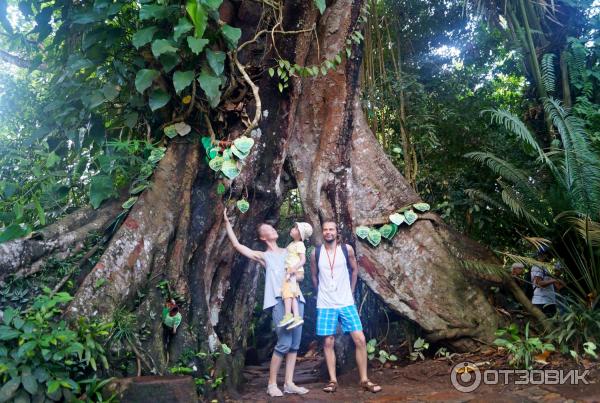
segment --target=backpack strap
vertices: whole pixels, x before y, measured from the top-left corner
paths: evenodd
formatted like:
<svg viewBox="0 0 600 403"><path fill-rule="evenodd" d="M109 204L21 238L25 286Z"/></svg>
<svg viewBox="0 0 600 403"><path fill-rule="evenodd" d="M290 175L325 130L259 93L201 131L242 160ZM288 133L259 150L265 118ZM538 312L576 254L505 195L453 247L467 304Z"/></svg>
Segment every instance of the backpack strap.
<svg viewBox="0 0 600 403"><path fill-rule="evenodd" d="M346 260L346 262L347 268L350 274L352 273L352 269L350 265L349 254L348 249L348 245L344 243L341 246L342 251Z"/></svg>

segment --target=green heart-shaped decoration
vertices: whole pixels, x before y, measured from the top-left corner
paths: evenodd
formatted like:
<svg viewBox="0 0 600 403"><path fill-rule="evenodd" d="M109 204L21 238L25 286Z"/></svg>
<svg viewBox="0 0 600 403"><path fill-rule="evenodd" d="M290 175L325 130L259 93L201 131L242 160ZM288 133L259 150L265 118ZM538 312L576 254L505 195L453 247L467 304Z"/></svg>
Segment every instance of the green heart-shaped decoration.
<svg viewBox="0 0 600 403"><path fill-rule="evenodd" d="M425 212L429 210L430 210L430 205L427 203L422 202L420 203L413 204L413 208L421 212Z"/></svg>
<svg viewBox="0 0 600 403"><path fill-rule="evenodd" d="M404 213L406 223L409 225L412 225L418 218L417 214L412 210L409 210Z"/></svg>
<svg viewBox="0 0 600 403"><path fill-rule="evenodd" d="M220 152L220 148L218 147L213 147L208 151L208 155L210 159L212 159L216 157L219 153Z"/></svg>
<svg viewBox="0 0 600 403"><path fill-rule="evenodd" d="M223 158L219 156L215 156L214 158L209 161L209 167L213 170L217 172L218 172L221 170L224 163L225 162Z"/></svg>
<svg viewBox="0 0 600 403"><path fill-rule="evenodd" d="M239 209L241 213L246 213L249 209L250 205L248 201L244 199L240 199L242 200L238 200L236 203L237 208Z"/></svg>
<svg viewBox="0 0 600 403"><path fill-rule="evenodd" d="M405 217L403 214L395 213L391 215L390 214L389 218L391 222L399 226L400 225L405 221Z"/></svg>
<svg viewBox="0 0 600 403"><path fill-rule="evenodd" d="M174 138L178 134L174 124L166 127L165 126L164 131L165 135L170 138Z"/></svg>
<svg viewBox="0 0 600 403"><path fill-rule="evenodd" d="M220 195L224 194L226 190L226 189L223 183L219 183L217 187L217 194Z"/></svg>
<svg viewBox="0 0 600 403"><path fill-rule="evenodd" d="M371 245L375 247L379 245L381 241L381 233L376 229L370 229L368 233L367 239Z"/></svg>
<svg viewBox="0 0 600 403"><path fill-rule="evenodd" d="M230 149L233 154L240 159L242 159L246 158L249 154L250 153L243 153L234 145L232 145Z"/></svg>
<svg viewBox="0 0 600 403"><path fill-rule="evenodd" d="M180 122L173 125L176 131L180 136L184 136L190 133L191 129L191 126L184 122Z"/></svg>
<svg viewBox="0 0 600 403"><path fill-rule="evenodd" d="M369 231L369 228L365 226L358 226L355 231L357 236L362 239L366 239L368 235Z"/></svg>
<svg viewBox="0 0 600 403"><path fill-rule="evenodd" d="M243 154L248 154L250 150L254 144L254 140L251 138L244 136L234 139L233 143L238 150Z"/></svg>
<svg viewBox="0 0 600 403"><path fill-rule="evenodd" d="M221 171L226 177L230 179L234 179L236 177L240 174L240 170L239 169L236 161L231 159L227 159L229 160L224 160L223 165L222 163Z"/></svg>
<svg viewBox="0 0 600 403"><path fill-rule="evenodd" d="M379 232L380 232L382 237L386 239L390 239L390 235L394 232L392 225L393 224L386 224L379 228Z"/></svg>

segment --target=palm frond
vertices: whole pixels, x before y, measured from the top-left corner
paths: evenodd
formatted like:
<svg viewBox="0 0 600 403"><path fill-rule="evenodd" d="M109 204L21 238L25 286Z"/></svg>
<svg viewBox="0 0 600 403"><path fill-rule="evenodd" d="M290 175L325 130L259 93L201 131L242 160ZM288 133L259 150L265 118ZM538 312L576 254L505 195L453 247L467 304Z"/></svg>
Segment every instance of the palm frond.
<svg viewBox="0 0 600 403"><path fill-rule="evenodd" d="M564 222L567 226L568 230L574 230L582 241L589 242L593 247L600 247L600 222L593 221L587 216L581 216L572 211L568 211L561 213L555 217L555 222Z"/></svg>
<svg viewBox="0 0 600 403"><path fill-rule="evenodd" d="M566 190L572 194L573 206L579 212L590 215L594 218L598 217L600 210L600 158L595 152L590 144L589 137L584 127L584 122L576 116L569 114L569 110L565 109L557 99L549 98L544 101L544 107L560 135L564 150L564 182L567 188Z"/></svg>
<svg viewBox="0 0 600 403"><path fill-rule="evenodd" d="M488 204L501 210L505 209L504 205L488 195L483 192L479 190L473 189L465 189L464 192L471 200L476 201L482 201Z"/></svg>
<svg viewBox="0 0 600 403"><path fill-rule="evenodd" d="M553 264L549 262L544 262L525 256L515 254L508 252L499 252L510 260L514 262L522 263L524 265L528 267L535 266L541 267L546 269L550 272L552 272L554 268Z"/></svg>
<svg viewBox="0 0 600 403"><path fill-rule="evenodd" d="M501 265L471 260L460 260L462 267L475 274L483 277L488 276L500 277L501 278L507 276L509 271Z"/></svg>
<svg viewBox="0 0 600 403"><path fill-rule="evenodd" d="M494 153L476 151L465 154L465 157L469 158L486 165L495 173L515 184L527 186L529 185L527 176L525 173L509 162L493 154Z"/></svg>
<svg viewBox="0 0 600 403"><path fill-rule="evenodd" d="M545 238L539 237L525 237L524 235L523 239L530 243L536 250L539 250L543 248L543 247L547 247L551 246L551 241Z"/></svg>
<svg viewBox="0 0 600 403"><path fill-rule="evenodd" d="M536 225L541 227L545 227L547 225L539 219L532 211L533 209L529 206L527 204L522 195L518 193L511 187L499 181L499 182L503 188L501 195L504 202L518 218L523 218L529 222Z"/></svg>

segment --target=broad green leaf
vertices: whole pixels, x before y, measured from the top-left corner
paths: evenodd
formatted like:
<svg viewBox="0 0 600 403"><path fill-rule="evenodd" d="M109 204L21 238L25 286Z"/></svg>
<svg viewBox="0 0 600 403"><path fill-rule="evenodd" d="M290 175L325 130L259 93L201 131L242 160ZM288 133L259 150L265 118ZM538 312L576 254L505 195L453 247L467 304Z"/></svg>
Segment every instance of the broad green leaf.
<svg viewBox="0 0 600 403"><path fill-rule="evenodd" d="M421 212L424 212L430 210L430 205L427 203L415 203L414 205L413 203L413 208Z"/></svg>
<svg viewBox="0 0 600 403"><path fill-rule="evenodd" d="M188 71L176 71L173 76L173 81L174 87L177 93L180 93L181 91L189 86L194 78L194 71L190 70Z"/></svg>
<svg viewBox="0 0 600 403"><path fill-rule="evenodd" d="M409 210L404 213L406 223L409 225L412 225L418 218L417 214L412 210Z"/></svg>
<svg viewBox="0 0 600 403"><path fill-rule="evenodd" d="M366 239L369 233L369 228L365 226L358 226L355 231L357 236L362 239Z"/></svg>
<svg viewBox="0 0 600 403"><path fill-rule="evenodd" d="M5 402L9 401L14 395L18 389L20 385L21 381L20 376L11 379L3 385L0 389L0 401Z"/></svg>
<svg viewBox="0 0 600 403"><path fill-rule="evenodd" d="M221 27L221 32L223 36L226 40L230 49L235 49L241 36L241 29L230 26L226 24Z"/></svg>
<svg viewBox="0 0 600 403"><path fill-rule="evenodd" d="M11 340L17 338L21 335L21 332L9 326L1 325L0 326L0 340L4 341Z"/></svg>
<svg viewBox="0 0 600 403"><path fill-rule="evenodd" d="M15 309L11 307L7 307L4 311L2 320L5 325L10 325L10 324L13 319L18 313Z"/></svg>
<svg viewBox="0 0 600 403"><path fill-rule="evenodd" d="M246 213L249 209L250 205L248 201L244 199L243 199L236 201L236 205L240 212L242 213Z"/></svg>
<svg viewBox="0 0 600 403"><path fill-rule="evenodd" d="M118 97L120 91L118 86L113 83L108 83L102 88L102 92L107 101L112 101Z"/></svg>
<svg viewBox="0 0 600 403"><path fill-rule="evenodd" d="M187 39L188 45L192 52L197 55L201 53L204 48L209 42L207 39L197 38L188 35Z"/></svg>
<svg viewBox="0 0 600 403"><path fill-rule="evenodd" d="M161 89L156 89L150 94L148 102L150 107L152 111L154 111L163 107L168 103L170 99L170 95L166 92Z"/></svg>
<svg viewBox="0 0 600 403"><path fill-rule="evenodd" d="M178 22L178 23L174 28L174 34L173 39L177 42L181 36L191 30L195 26L185 17L181 17Z"/></svg>
<svg viewBox="0 0 600 403"><path fill-rule="evenodd" d="M221 82L221 80L213 75L205 69L203 69L198 79L200 86L205 93L209 101L210 106L214 108L220 103L220 99L221 93L219 89Z"/></svg>
<svg viewBox="0 0 600 403"><path fill-rule="evenodd" d="M251 138L245 136L241 136L233 141L233 143L238 150L242 153L244 154L248 154L254 144L254 140Z"/></svg>
<svg viewBox="0 0 600 403"><path fill-rule="evenodd" d="M208 152L212 147L212 140L210 137L206 136L205 136L201 138L201 142L206 152L208 153Z"/></svg>
<svg viewBox="0 0 600 403"><path fill-rule="evenodd" d="M229 160L225 160L222 165L221 170L225 176L229 178L229 179L233 179L238 176L240 172L236 161L231 159Z"/></svg>
<svg viewBox="0 0 600 403"><path fill-rule="evenodd" d="M46 215L44 210L40 202L37 198L34 198L33 201L38 217L41 226L45 226L46 222Z"/></svg>
<svg viewBox="0 0 600 403"><path fill-rule="evenodd" d="M203 5L197 0L188 0L186 6L186 10L192 21L194 25L194 36L197 38L202 38L206 29L208 19L208 15Z"/></svg>
<svg viewBox="0 0 600 403"><path fill-rule="evenodd" d="M25 390L32 395L36 394L38 390L38 383L34 376L32 374L28 374L26 375L22 375L22 377L21 381L23 385Z"/></svg>
<svg viewBox="0 0 600 403"><path fill-rule="evenodd" d="M2 230L0 230L0 243L6 242L12 240L23 237L27 235L31 232L31 228L25 224L11 224L6 227Z"/></svg>
<svg viewBox="0 0 600 403"><path fill-rule="evenodd" d="M221 150L220 147L213 147L208 151L208 155L210 159L214 158L218 155Z"/></svg>
<svg viewBox="0 0 600 403"><path fill-rule="evenodd" d="M151 26L138 31L134 34L132 38L132 42L135 48L138 49L151 41L154 35L159 28L155 26Z"/></svg>
<svg viewBox="0 0 600 403"><path fill-rule="evenodd" d="M379 228L379 232L380 232L382 237L386 239L390 239L394 231L392 224L386 224Z"/></svg>
<svg viewBox="0 0 600 403"><path fill-rule="evenodd" d="M239 159L244 159L250 154L246 153L243 153L234 145L233 144L230 148L231 152Z"/></svg>
<svg viewBox="0 0 600 403"><path fill-rule="evenodd" d="M371 245L375 247L379 245L381 241L381 233L376 229L370 229L367 236L367 239Z"/></svg>
<svg viewBox="0 0 600 403"><path fill-rule="evenodd" d="M224 194L226 190L226 189L223 183L219 183L217 187L217 194L220 195Z"/></svg>
<svg viewBox="0 0 600 403"><path fill-rule="evenodd" d="M138 197L130 197L127 201L122 204L122 208L126 210L130 209L137 201L138 199Z"/></svg>
<svg viewBox="0 0 600 403"><path fill-rule="evenodd" d="M137 124L138 118L139 116L137 112L130 112L132 113L127 113L124 117L124 123L126 127L133 128Z"/></svg>
<svg viewBox="0 0 600 403"><path fill-rule="evenodd" d="M91 205L96 209L99 207L102 202L112 196L113 192L113 182L111 177L107 175L97 175L91 178L90 191L89 197Z"/></svg>
<svg viewBox="0 0 600 403"><path fill-rule="evenodd" d="M405 221L405 217L403 214L397 213L395 213L391 215L390 214L389 218L391 222L399 226L400 225Z"/></svg>
<svg viewBox="0 0 600 403"><path fill-rule="evenodd" d="M157 19L162 19L166 18L169 14L169 8L165 6L161 5L151 4L143 4L140 9L139 16L140 20Z"/></svg>
<svg viewBox="0 0 600 403"><path fill-rule="evenodd" d="M165 53L165 54L160 55L159 60L163 67L163 70L168 73L169 72L182 61L178 54L174 53Z"/></svg>
<svg viewBox="0 0 600 403"><path fill-rule="evenodd" d="M148 188L148 185L146 184L141 184L136 186L132 189L131 189L129 193L134 195L140 193L147 188Z"/></svg>
<svg viewBox="0 0 600 403"><path fill-rule="evenodd" d="M232 350L231 349L227 344L223 343L221 346L222 350L223 353L227 355L231 354Z"/></svg>
<svg viewBox="0 0 600 403"><path fill-rule="evenodd" d="M178 122L173 125L176 131L180 136L184 136L190 133L191 129L191 126L184 122Z"/></svg>
<svg viewBox="0 0 600 403"><path fill-rule="evenodd" d="M55 392L59 389L61 384L60 381L56 380L52 380L49 382L47 382L47 393L50 394L54 393Z"/></svg>
<svg viewBox="0 0 600 403"><path fill-rule="evenodd" d="M173 53L177 52L178 48L174 47L170 40L164 39L158 39L153 41L151 47L153 55L157 58L161 55L167 53Z"/></svg>
<svg viewBox="0 0 600 403"><path fill-rule="evenodd" d="M47 168L51 168L55 166L59 161L60 163L60 157L54 152L52 152L48 154L46 162L46 166Z"/></svg>
<svg viewBox="0 0 600 403"><path fill-rule="evenodd" d="M170 138L174 138L178 134L176 129L175 126L176 125L169 125L163 129L166 136Z"/></svg>
<svg viewBox="0 0 600 403"><path fill-rule="evenodd" d="M135 85L136 89L139 93L143 93L146 89L150 87L154 79L159 76L159 72L153 69L142 69L137 72L135 80Z"/></svg>
<svg viewBox="0 0 600 403"><path fill-rule="evenodd" d="M323 14L326 8L326 4L325 0L314 0L314 4L316 5L320 12L320 14Z"/></svg>
<svg viewBox="0 0 600 403"><path fill-rule="evenodd" d="M224 161L224 159L220 156L215 156L214 158L209 161L209 167L213 170L217 172L219 172L222 168Z"/></svg>
<svg viewBox="0 0 600 403"><path fill-rule="evenodd" d="M207 48L205 52L209 65L216 75L219 76L223 73L224 69L224 64L226 56L225 52L217 51L212 51L211 49Z"/></svg>

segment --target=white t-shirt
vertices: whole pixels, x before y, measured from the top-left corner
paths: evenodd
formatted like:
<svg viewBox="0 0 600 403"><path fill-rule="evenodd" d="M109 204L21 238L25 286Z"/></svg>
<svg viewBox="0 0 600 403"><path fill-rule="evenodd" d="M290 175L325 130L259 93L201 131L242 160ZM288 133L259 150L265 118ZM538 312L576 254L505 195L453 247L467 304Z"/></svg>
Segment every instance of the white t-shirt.
<svg viewBox="0 0 600 403"><path fill-rule="evenodd" d="M277 298L281 298L281 286L283 283L285 275L285 260L287 255L287 251L279 252L264 252L265 268L265 284L263 304L263 309L267 309L276 305L277 303ZM299 298L301 302L305 303L301 290Z"/></svg>
<svg viewBox="0 0 600 403"><path fill-rule="evenodd" d="M318 268L318 277L319 281L318 285L317 308L343 308L354 304L354 300L351 288L350 275L345 257L339 244L337 247L335 253L329 252L329 256L324 244L320 251L319 261L317 262Z"/></svg>

